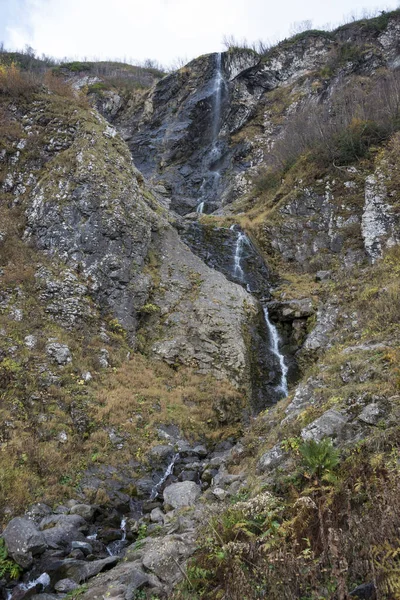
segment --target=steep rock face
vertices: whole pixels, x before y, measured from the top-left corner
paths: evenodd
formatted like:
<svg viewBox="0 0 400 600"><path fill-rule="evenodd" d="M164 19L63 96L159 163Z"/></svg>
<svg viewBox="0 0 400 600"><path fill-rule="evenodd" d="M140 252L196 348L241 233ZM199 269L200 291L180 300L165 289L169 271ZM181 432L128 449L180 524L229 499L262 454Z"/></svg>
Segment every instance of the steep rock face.
<svg viewBox="0 0 400 600"><path fill-rule="evenodd" d="M250 362L244 332L249 323L254 319L258 309L254 300L241 286L228 282L222 274L208 267L184 245L175 231L166 227L159 235L155 236L155 248L160 261L159 271L160 283L153 291L151 302L160 309L160 328L152 347L153 352L171 364L188 364L197 367L202 373L211 372L218 377L223 376L233 377L237 383L250 382L249 373ZM148 336L154 337L154 326L151 322L147 328Z"/></svg>
<svg viewBox="0 0 400 600"><path fill-rule="evenodd" d="M247 172L257 174L258 166L268 162L271 149L285 127L285 115L294 111L306 100L312 100L316 105L344 83L352 73L369 75L381 67L395 68L397 57L396 33L399 25L397 17L393 17L384 30L347 26L331 34L318 32L283 42L261 58L250 51L235 51L223 53L221 59L221 71L222 83L219 96L219 126L213 137L213 105L216 100L217 55L203 56L163 79L141 99L121 107L117 113L111 110L104 112L129 139L129 144L136 164L147 176L164 185L173 195L172 207L182 214L189 213L202 199L208 202L208 213L240 196L249 186ZM204 183L204 171L217 172L218 184L211 190ZM328 65L333 75L329 78L319 75ZM213 143L218 150L210 160L210 150ZM349 60L345 58L349 47L355 48Z"/></svg>
<svg viewBox="0 0 400 600"><path fill-rule="evenodd" d="M136 172L127 149L115 131L99 116L92 112L88 116L84 127L77 121L75 134L71 138L68 147L56 153L48 162L40 180L34 185L27 198L27 221L26 238L34 237L40 248L51 254L56 253L65 261L80 271L87 279L90 289L100 303L118 318L123 326L133 333L136 325L136 311L144 303L148 293L150 282L142 273L144 259L147 254L151 237L151 228L157 225L157 217L145 203L139 189ZM46 105L38 105L34 115L28 115L25 121L27 127L31 127L35 119L42 119L46 112ZM51 122L45 129L46 136L60 135Z"/></svg>
<svg viewBox="0 0 400 600"><path fill-rule="evenodd" d="M218 123L212 123L215 118L216 84L218 58L216 54L203 56L163 79L139 102L123 107L114 118L110 111L103 112L108 117L113 119L129 143L135 163L144 174L165 186L173 195L172 206L178 213L185 214L194 209L201 199L213 202L218 206L218 193L222 193L223 187L213 184L213 174L223 172L227 167L229 154L225 139L227 131L223 127L224 117L229 107L230 82L242 71L258 62L259 58L253 53L241 52L231 55L223 54L221 61L221 80L218 100L219 106ZM217 142L213 156L210 152L212 145Z"/></svg>
<svg viewBox="0 0 400 600"><path fill-rule="evenodd" d="M156 339L152 347L157 356L173 364L196 365L203 373L212 372L220 377L233 377L238 384L249 385L249 361L245 335L246 324L253 319L256 311L254 301L241 287L227 281L223 275L209 268L189 250L169 223L167 214L156 193L144 184L142 175L134 167L128 148L118 134L97 112L80 107L66 107L64 103L42 99L23 115L22 121L25 133L40 137L40 162L32 164L24 150L26 142L20 144L21 149L9 160L3 189L25 207L26 221L24 239L36 245L49 256L59 259L69 266L59 278L41 266L36 275L48 310L61 325L71 328L90 317L92 307L86 296L91 295L104 312L113 315L134 339L139 319L143 320L150 295L153 303L160 307L162 318L156 333L148 329L149 336ZM159 269L151 270L148 263L152 253L160 256Z"/></svg>
<svg viewBox="0 0 400 600"><path fill-rule="evenodd" d="M243 235L243 231L238 227L234 225L230 227L220 227L209 224L188 221L181 235L192 251L211 267L221 272L230 280L240 284L253 294L260 298L269 298L272 277L270 271L250 239ZM214 251L218 247L218 252Z"/></svg>
<svg viewBox="0 0 400 600"><path fill-rule="evenodd" d="M366 178L365 185L365 200L364 209L362 217L362 235L366 252L371 261L373 262L382 255L382 252L385 247L390 247L398 243L400 231L398 216L394 214L393 207L387 197L387 190L385 184L385 179L382 173L378 171L375 175L371 175Z"/></svg>

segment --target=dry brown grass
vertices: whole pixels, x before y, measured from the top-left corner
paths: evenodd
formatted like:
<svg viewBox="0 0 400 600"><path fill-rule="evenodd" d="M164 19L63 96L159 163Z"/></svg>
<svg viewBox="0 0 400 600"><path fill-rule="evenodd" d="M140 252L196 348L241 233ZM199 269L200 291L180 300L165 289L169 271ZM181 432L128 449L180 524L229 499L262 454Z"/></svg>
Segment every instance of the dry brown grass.
<svg viewBox="0 0 400 600"><path fill-rule="evenodd" d="M117 428L122 435L130 440L129 445L130 452L140 457L145 449L157 441L156 429L158 425L172 423L177 424L189 439L216 438L238 431L243 398L227 381L216 381L213 377L196 374L193 370L185 368L175 370L160 361L153 361L139 354L134 354L131 360L123 365L110 377L98 386L96 395L98 406L93 415L95 421L109 427ZM231 421L227 423L219 423L217 407L222 402L231 406ZM96 443L105 446L106 439L97 433Z"/></svg>
<svg viewBox="0 0 400 600"><path fill-rule="evenodd" d="M40 83L37 78L33 73L22 71L19 68L14 62L9 65L0 65L0 93L13 97L20 96L28 96L38 89Z"/></svg>

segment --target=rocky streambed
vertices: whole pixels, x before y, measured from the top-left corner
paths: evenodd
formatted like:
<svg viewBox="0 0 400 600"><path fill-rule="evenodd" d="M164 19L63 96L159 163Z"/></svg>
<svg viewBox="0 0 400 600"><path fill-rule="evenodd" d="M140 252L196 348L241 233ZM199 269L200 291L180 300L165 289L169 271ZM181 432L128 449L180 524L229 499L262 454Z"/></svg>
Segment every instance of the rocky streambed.
<svg viewBox="0 0 400 600"><path fill-rule="evenodd" d="M11 519L2 535L9 555L21 567L23 574L18 582L5 579L0 580L0 595L5 600L54 600L63 598L69 593L87 590L90 598L100 598L113 587L113 582L118 581L118 589L112 594L127 600L133 600L138 589L150 588L155 595L164 596L182 576L185 562L195 549L195 531L201 522L206 503L218 502L236 496L246 484L244 474L229 474L228 464L238 458L243 450L241 445L228 441L217 444L211 451L202 445L193 446L181 440L153 447L148 456L150 468L147 475L138 481L136 496L130 498L128 510L121 512L109 506L85 504L76 499L71 499L53 510L42 502L31 506L24 516Z"/></svg>

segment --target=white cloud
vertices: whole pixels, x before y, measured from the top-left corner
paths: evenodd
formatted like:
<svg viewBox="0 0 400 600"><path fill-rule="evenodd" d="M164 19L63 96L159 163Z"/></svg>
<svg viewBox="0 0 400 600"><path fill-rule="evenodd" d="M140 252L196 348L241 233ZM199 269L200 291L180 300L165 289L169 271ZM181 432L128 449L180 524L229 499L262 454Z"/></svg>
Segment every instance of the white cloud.
<svg viewBox="0 0 400 600"><path fill-rule="evenodd" d="M267 0L162 0L51 0L0 0L0 21L6 22L5 41L7 47L20 48L28 43L39 52L61 57L76 57L121 58L141 60L153 58L166 65L179 56L194 57L204 53L221 50L221 42L224 35L233 35L237 38L275 40L287 36L292 22L312 19L315 27L328 22L337 23L349 12L376 8L376 0L336 0L323 3L318 0L288 0L284 3ZM383 7L394 8L397 2L389 2Z"/></svg>

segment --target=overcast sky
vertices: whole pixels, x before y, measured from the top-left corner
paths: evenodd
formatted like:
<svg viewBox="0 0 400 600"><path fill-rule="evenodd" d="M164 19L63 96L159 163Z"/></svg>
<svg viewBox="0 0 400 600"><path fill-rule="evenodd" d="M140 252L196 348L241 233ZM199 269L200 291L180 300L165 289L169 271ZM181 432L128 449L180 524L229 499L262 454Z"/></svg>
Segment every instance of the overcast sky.
<svg viewBox="0 0 400 600"><path fill-rule="evenodd" d="M39 54L43 53L57 57L115 58L142 61L147 58L154 59L165 65L170 65L179 57L190 59L202 54L221 50L223 35L232 35L239 39L276 41L289 35L293 23L305 20L312 20L315 29L327 23L340 23L352 13L362 14L363 9L369 10L397 8L399 1L379 3L375 0L264 0L0 0L0 39L9 49L20 49L27 45L32 46Z"/></svg>

